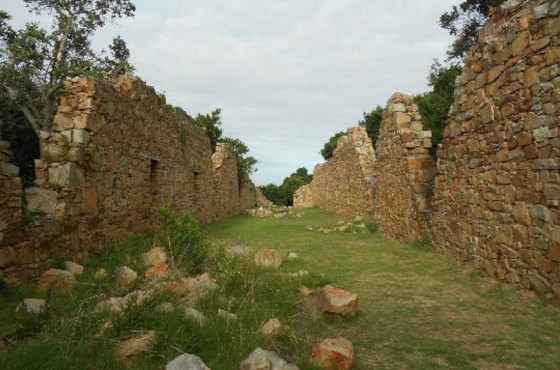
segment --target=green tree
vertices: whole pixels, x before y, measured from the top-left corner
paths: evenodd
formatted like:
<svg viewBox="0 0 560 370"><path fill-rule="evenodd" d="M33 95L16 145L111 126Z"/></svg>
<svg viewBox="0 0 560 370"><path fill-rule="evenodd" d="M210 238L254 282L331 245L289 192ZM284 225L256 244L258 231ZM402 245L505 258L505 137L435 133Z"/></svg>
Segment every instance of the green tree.
<svg viewBox="0 0 560 370"><path fill-rule="evenodd" d="M465 54L478 40L478 33L480 29L487 21L490 13L490 8L503 4L506 0L465 0L457 6L453 6L451 11L444 13L440 18L439 25L446 30L454 37L454 39L448 51L449 59L462 59Z"/></svg>
<svg viewBox="0 0 560 370"><path fill-rule="evenodd" d="M39 14L45 13L50 15L53 23L50 30L43 29L36 23L27 23L23 29L15 30L8 23L10 17L5 11L0 11L0 99L2 103L9 102L20 110L26 121L17 123L30 125L36 133L52 130L52 119L57 107L61 87L64 80L69 77L91 74L112 73L130 73L133 69L128 61L129 53L123 40L118 36L110 47L111 57L103 51L98 55L92 50L90 40L92 35L109 21L134 15L135 7L130 0L23 0L29 11Z"/></svg>
<svg viewBox="0 0 560 370"><path fill-rule="evenodd" d="M320 153L323 157L326 160L330 159L332 156L340 138L345 135L345 132L338 132L333 136L325 143L323 148Z"/></svg>
<svg viewBox="0 0 560 370"><path fill-rule="evenodd" d="M372 140L374 144L377 142L381 125L383 118L384 108L378 106L369 113L365 112L363 113L364 117L359 123L359 125L365 127L368 135Z"/></svg>
<svg viewBox="0 0 560 370"><path fill-rule="evenodd" d="M219 107L208 114L199 114L194 118L197 123L203 127L207 135L210 139L211 147L213 152L215 152L217 144L221 139L223 132L221 126L222 126L221 115L222 111Z"/></svg>
<svg viewBox="0 0 560 370"><path fill-rule="evenodd" d="M252 173L256 172L255 166L258 162L255 158L251 156L247 156L249 149L247 145L239 139L229 138L225 138L220 141L229 145L232 149L235 155L237 160L238 176L239 186L241 187L244 183L244 182Z"/></svg>
<svg viewBox="0 0 560 370"><path fill-rule="evenodd" d="M443 132L445 128L450 107L453 103L454 99L455 81L457 76L461 74L462 69L459 65L453 64L445 66L436 60L432 66L430 74L428 78L429 85L432 89L431 91L415 98L421 114L424 128L432 130L432 140L435 149L442 140L443 136Z"/></svg>
<svg viewBox="0 0 560 370"><path fill-rule="evenodd" d="M260 188L264 196L275 204L285 206L289 206L293 205L293 200L294 194L301 186L309 184L313 179L313 175L308 173L307 169L302 167L298 169L283 180L282 184L278 186L274 184L269 184Z"/></svg>

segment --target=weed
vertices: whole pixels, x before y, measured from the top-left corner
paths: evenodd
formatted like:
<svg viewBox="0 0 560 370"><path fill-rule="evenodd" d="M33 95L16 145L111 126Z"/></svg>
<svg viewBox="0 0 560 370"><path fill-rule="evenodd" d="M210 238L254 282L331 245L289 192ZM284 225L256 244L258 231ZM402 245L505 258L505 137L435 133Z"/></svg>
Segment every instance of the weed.
<svg viewBox="0 0 560 370"><path fill-rule="evenodd" d="M430 234L428 233L422 233L415 241L411 243L411 246L422 251L423 251L427 252L432 251L432 238Z"/></svg>

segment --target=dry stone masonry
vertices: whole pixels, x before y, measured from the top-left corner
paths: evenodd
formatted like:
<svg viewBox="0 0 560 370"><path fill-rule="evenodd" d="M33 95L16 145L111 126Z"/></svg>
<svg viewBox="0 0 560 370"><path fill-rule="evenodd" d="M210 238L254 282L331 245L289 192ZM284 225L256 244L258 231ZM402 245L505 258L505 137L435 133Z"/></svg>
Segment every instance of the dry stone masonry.
<svg viewBox="0 0 560 370"><path fill-rule="evenodd" d="M19 226L5 234L0 246L0 266L3 274L36 276L47 267L53 254L82 257L108 241L117 240L131 232L147 230L157 225L159 221L158 211L165 206L179 214L190 213L201 222L209 222L256 206L256 190L249 178L239 181L236 160L230 149L222 144L212 156L209 140L202 128L180 109L166 104L164 97L156 93L154 89L136 77L119 77L112 81L89 78L66 80L52 133L42 132L40 137L43 149L42 159L36 161L36 186L26 190L27 208L33 217L26 226ZM6 189L11 188L16 192L18 178L2 176L2 204L15 204L17 193L9 198ZM0 225L21 225L21 213L4 214L3 206ZM6 161L3 144L1 163Z"/></svg>
<svg viewBox="0 0 560 370"><path fill-rule="evenodd" d="M490 274L500 279L548 294L554 291L560 295L560 137L560 1L542 1L510 1L492 14L491 20L480 34L480 42L467 54L465 71L457 80L456 99L451 109L443 143L438 153L439 160L435 188L433 231L435 244L439 251L473 263Z"/></svg>
<svg viewBox="0 0 560 370"><path fill-rule="evenodd" d="M509 283L532 289L548 297L560 294L560 0L510 0L492 12L490 20L481 32L480 39L467 56L465 69L456 82L455 102L451 107L443 141L437 152L437 165L431 157L431 132L423 130L420 116L412 97L398 93L389 100L374 155L372 147L364 153L367 161L348 149L348 144L354 140L358 129L352 129L329 161L316 167L314 183L299 190L296 196L296 207L315 205L349 219L355 215L363 215L365 220L376 221L384 233L400 240L409 241L429 232L438 251L472 263L489 274ZM364 172L356 163L368 163Z"/></svg>
<svg viewBox="0 0 560 370"><path fill-rule="evenodd" d="M432 146L431 137L431 131L423 130L420 114L412 96L397 93L389 101L385 110L376 147L377 161L375 167L376 186L374 203L375 207L375 218L381 230L387 235L402 241L412 241L428 230L428 198L430 194L435 173L435 163L429 152Z"/></svg>
<svg viewBox="0 0 560 370"><path fill-rule="evenodd" d="M315 205L350 219L354 218L358 214L370 217L373 213L373 188L372 184L373 168L375 161L375 154L371 140L367 135L365 128L361 127L355 127L348 130L347 134L339 139L338 144L331 159L325 163L315 167L314 178L310 186L311 192L308 188L300 189L294 199L294 207L302 207Z"/></svg>

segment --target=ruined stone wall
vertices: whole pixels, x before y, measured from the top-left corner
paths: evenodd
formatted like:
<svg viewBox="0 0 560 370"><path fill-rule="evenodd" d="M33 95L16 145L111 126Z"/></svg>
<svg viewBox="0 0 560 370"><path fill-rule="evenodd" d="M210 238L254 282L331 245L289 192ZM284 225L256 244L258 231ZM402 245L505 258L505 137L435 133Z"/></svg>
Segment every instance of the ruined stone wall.
<svg viewBox="0 0 560 370"><path fill-rule="evenodd" d="M294 208L309 208L315 206L315 202L311 184L300 187L294 194Z"/></svg>
<svg viewBox="0 0 560 370"><path fill-rule="evenodd" d="M11 163L12 158L12 154L9 143L5 141L0 141L0 244L6 239L5 236L9 236L23 221L22 216L22 181L19 175L19 169ZM0 248L0 270L15 261L15 253L12 248ZM1 130L1 121L0 123L0 132Z"/></svg>
<svg viewBox="0 0 560 370"><path fill-rule="evenodd" d="M20 270L34 275L47 265L52 254L85 255L91 249L108 241L120 239L130 232L144 231L158 225L158 210L166 206L179 214L190 213L203 223L238 213L256 204L254 186L248 178L241 190L238 185L236 160L230 150L221 145L213 158L209 140L200 126L196 125L186 113L165 103L165 99L138 78L121 77L113 81L87 79L66 80L53 132L40 134L44 149L41 160L36 161L37 186L26 190L28 209L38 215L24 228L20 228L4 247L11 247L17 255L16 261L3 272L10 273Z"/></svg>
<svg viewBox="0 0 560 370"><path fill-rule="evenodd" d="M313 203L321 208L335 213L347 219L351 219L358 215L368 219L373 219L373 195L374 189L372 181L373 170L375 161L375 154L371 140L367 135L365 128L361 127L354 127L349 129L346 135L340 138L332 157L325 163L315 167L313 180L311 184Z"/></svg>
<svg viewBox="0 0 560 370"><path fill-rule="evenodd" d="M271 207L273 206L273 202L267 199L264 195L260 189L261 188L257 188L255 189L256 195L257 207Z"/></svg>
<svg viewBox="0 0 560 370"><path fill-rule="evenodd" d="M428 198L431 193L433 179L435 172L435 163L430 154L431 144L431 131L424 131L418 109L413 97L398 92L389 100L380 129L379 137L376 146L377 161L375 165L375 180L376 187L374 203L375 213L375 219L383 233L396 239L407 242L417 239L423 233L428 232Z"/></svg>
<svg viewBox="0 0 560 370"><path fill-rule="evenodd" d="M434 244L439 251L473 263L499 279L547 294L553 291L560 295L560 140L559 135L560 117L560 1L510 1L495 12L481 34L479 42L466 57L466 69L457 80L456 98L451 110L442 145L438 153L438 164L435 188L433 228Z"/></svg>

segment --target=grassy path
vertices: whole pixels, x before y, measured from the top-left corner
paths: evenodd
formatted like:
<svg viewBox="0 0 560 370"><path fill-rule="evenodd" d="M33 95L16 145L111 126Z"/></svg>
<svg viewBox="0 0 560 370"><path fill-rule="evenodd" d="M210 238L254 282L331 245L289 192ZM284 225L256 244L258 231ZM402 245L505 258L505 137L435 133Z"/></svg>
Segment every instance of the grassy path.
<svg viewBox="0 0 560 370"><path fill-rule="evenodd" d="M444 256L428 253L374 234L333 233L328 235L304 230L309 225L336 225L337 217L317 210L306 210L303 218L262 219L240 216L210 225L206 230L208 237L218 242L244 244L257 250L269 248L284 252L296 252L301 257L299 261L287 263L284 269L291 272L305 269L324 274L335 286L357 292L360 296L360 313L357 318L344 320L334 317L313 317L312 310L302 321L300 331L309 337L309 348L320 338L344 336L356 345L358 364L356 369L432 369L439 368L482 369L560 369L560 311L523 292L482 276L477 272Z"/></svg>

